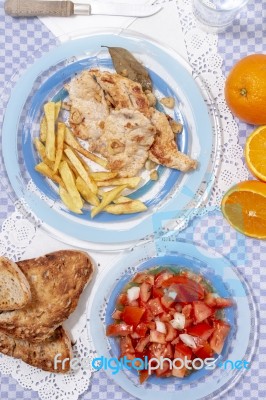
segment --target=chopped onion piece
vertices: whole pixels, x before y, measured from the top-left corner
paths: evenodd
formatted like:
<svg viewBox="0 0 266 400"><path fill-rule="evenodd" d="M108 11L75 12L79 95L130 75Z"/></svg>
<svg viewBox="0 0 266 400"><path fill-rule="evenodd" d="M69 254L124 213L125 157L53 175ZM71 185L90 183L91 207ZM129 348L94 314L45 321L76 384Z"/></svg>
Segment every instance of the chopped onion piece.
<svg viewBox="0 0 266 400"><path fill-rule="evenodd" d="M196 349L197 347L196 343L195 342L194 337L188 334L180 334L179 337L184 344L191 348Z"/></svg>
<svg viewBox="0 0 266 400"><path fill-rule="evenodd" d="M138 299L140 294L140 287L134 286L132 287L131 288L127 290L127 293L128 301L131 302Z"/></svg>
<svg viewBox="0 0 266 400"><path fill-rule="evenodd" d="M174 300L176 299L177 293L174 291L167 291L167 296Z"/></svg>
<svg viewBox="0 0 266 400"><path fill-rule="evenodd" d="M166 327L164 322L159 321L155 321L156 325L156 330L159 332L166 334Z"/></svg>
<svg viewBox="0 0 266 400"><path fill-rule="evenodd" d="M173 326L173 328L181 330L184 329L186 320L184 314L176 312L174 315L174 319L170 321L171 325Z"/></svg>

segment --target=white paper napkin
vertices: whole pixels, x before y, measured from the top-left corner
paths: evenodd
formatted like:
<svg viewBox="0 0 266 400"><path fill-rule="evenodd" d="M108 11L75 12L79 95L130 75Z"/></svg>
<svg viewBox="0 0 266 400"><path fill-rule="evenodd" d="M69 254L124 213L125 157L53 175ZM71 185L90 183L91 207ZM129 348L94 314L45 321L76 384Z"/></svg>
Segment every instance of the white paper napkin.
<svg viewBox="0 0 266 400"><path fill-rule="evenodd" d="M67 35L70 37L74 32L85 31L89 34L92 30L104 28L120 28L133 30L151 37L171 47L178 52L185 58L187 58L187 54L186 50L178 13L176 4L174 1L162 4L162 10L158 13L152 16L144 18L105 16L94 15L92 16L75 16L67 18L59 17L46 17L40 18L41 20L53 34L63 41ZM100 2L106 3L110 1L119 3L120 2L125 2L129 4L151 4L154 0L150 1L144 0L96 0ZM90 0L81 1L88 4ZM80 0L76 2L81 2Z"/></svg>

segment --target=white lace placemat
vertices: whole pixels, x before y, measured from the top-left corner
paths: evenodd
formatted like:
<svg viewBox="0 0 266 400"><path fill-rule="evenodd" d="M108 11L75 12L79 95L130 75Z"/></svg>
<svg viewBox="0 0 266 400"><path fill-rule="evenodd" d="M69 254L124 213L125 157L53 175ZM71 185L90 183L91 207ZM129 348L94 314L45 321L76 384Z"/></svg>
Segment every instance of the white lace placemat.
<svg viewBox="0 0 266 400"><path fill-rule="evenodd" d="M217 104L222 126L222 142L220 171L213 188L208 205L213 206L219 206L223 193L233 184L248 177L248 173L242 161L242 149L238 143L238 128L225 103L223 94L224 78L221 67L222 59L217 53L217 35L208 34L200 30L191 14L191 0L177 0L179 21L166 21L160 27L166 36L167 27L172 24L181 24L187 53L187 59L204 81L215 100ZM4 374L11 374L23 387L37 391L42 400L76 400L80 394L84 392L89 385L92 371L89 367L89 362L79 370L65 376L47 373L26 365L18 360L1 355L0 372ZM43 253L43 243L45 243L45 252L71 247L63 244L49 236L34 223L33 225L30 210L26 215L19 210L25 206L18 201L16 205L16 211L4 222L0 236L0 253L15 260L23 258L38 256ZM85 307L90 288L89 287L83 295L78 308L68 321L67 326L70 330L75 343L74 350L75 357L91 359L93 355L92 346L87 336L86 329ZM113 262L117 255L97 252L90 252L92 256L98 262L98 269L108 268ZM170 43L174 42L173 36Z"/></svg>

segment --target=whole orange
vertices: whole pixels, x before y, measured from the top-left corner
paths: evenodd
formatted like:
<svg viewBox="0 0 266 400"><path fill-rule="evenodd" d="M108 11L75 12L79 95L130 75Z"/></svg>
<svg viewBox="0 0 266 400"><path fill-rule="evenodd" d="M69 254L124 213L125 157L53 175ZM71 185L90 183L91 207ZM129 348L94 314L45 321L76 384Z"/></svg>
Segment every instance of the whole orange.
<svg viewBox="0 0 266 400"><path fill-rule="evenodd" d="M235 64L228 76L225 83L225 99L232 113L240 119L250 124L259 125L266 124L266 55L262 54L252 54L242 59Z"/></svg>

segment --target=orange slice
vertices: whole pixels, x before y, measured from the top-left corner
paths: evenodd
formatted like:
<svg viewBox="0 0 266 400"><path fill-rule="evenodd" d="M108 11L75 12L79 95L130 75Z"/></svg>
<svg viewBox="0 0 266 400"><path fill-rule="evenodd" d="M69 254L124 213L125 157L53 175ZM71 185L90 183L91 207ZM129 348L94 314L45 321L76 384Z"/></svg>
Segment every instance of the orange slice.
<svg viewBox="0 0 266 400"><path fill-rule="evenodd" d="M266 184L258 181L246 181L238 184L233 187L224 195L221 206L222 211L224 216L227 220L235 229L244 234L259 239L266 239Z"/></svg>
<svg viewBox="0 0 266 400"><path fill-rule="evenodd" d="M245 150L245 156L247 164L250 170L255 176L261 180L266 181L266 126L261 126L256 129L249 137L246 143Z"/></svg>

